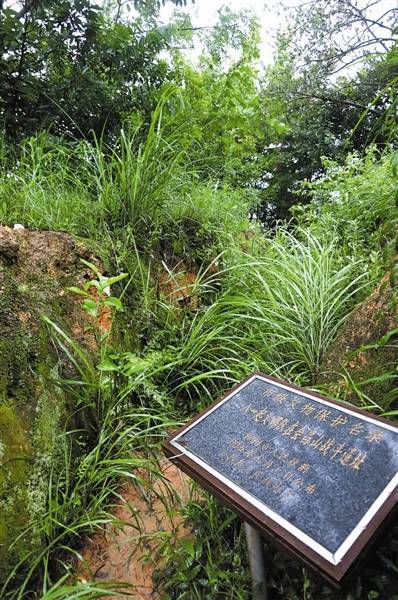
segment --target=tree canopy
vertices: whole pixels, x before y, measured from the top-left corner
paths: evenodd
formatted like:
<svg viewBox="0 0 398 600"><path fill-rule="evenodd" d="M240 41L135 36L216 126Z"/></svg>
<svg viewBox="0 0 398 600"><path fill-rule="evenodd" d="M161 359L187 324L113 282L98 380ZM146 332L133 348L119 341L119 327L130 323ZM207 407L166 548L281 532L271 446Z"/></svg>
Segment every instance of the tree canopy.
<svg viewBox="0 0 398 600"><path fill-rule="evenodd" d="M297 184L322 173L322 156L340 160L353 150L363 150L371 141L381 147L390 141L394 131L398 66L395 33L398 13L381 1L365 3L361 0L309 2L288 13L285 26L279 31L273 63L262 72L259 67L259 24L253 16L244 11L236 15L226 7L220 12L217 25L208 29L194 28L186 14L176 15L170 26L159 26L159 9L167 0L115 1L102 6L90 0L26 0L15 4L0 3L0 115L6 137L13 143L46 128L53 135L75 139L112 138L127 124L148 123L164 87L172 84L179 93L169 100L168 113L174 125L188 119L192 125L185 143L202 177L228 182L257 194L262 207L259 213L265 223L287 216L289 207L297 201ZM200 60L192 61L185 55L187 41L203 48ZM185 0L170 0L178 8L184 8Z"/></svg>
<svg viewBox="0 0 398 600"><path fill-rule="evenodd" d="M0 3L0 118L10 139L21 138L41 128L49 128L55 135L86 136L93 130L98 135L105 130L113 132L132 111L137 110L148 116L154 107L153 93L166 81L169 67L160 55L170 41L167 31L162 33L156 25L156 9L161 2L143 1L110 3L105 10L100 4L87 0L26 0L15 4ZM127 20L120 17L122 4L127 8L136 8L135 14ZM173 0L175 5L184 5L184 0Z"/></svg>

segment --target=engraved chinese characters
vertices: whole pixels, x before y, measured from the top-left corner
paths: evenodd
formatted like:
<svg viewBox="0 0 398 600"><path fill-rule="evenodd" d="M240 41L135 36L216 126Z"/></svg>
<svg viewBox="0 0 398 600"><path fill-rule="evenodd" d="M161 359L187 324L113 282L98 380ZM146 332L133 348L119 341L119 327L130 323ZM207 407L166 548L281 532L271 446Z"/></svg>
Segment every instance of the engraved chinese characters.
<svg viewBox="0 0 398 600"><path fill-rule="evenodd" d="M368 426L358 421L358 417L350 417L345 414L340 414L334 409L327 409L319 407L319 402L307 398L301 399L295 394L283 392L275 392L275 385L263 391L263 396L280 405L285 404L293 410L296 421L279 415L276 407L267 408L257 409L250 404L240 411L250 414L256 423L261 423L273 430L281 432L282 436L292 439L317 450L324 455L337 460L344 466L359 469L367 458L368 452L361 451L354 444L362 438L370 443L380 443L386 433L380 427ZM303 417L309 417L307 424L303 425Z"/></svg>
<svg viewBox="0 0 398 600"><path fill-rule="evenodd" d="M363 529L369 516L385 494L389 495L398 472L397 431L394 427L327 401L259 376L253 376L249 381L202 417L172 441L174 447L187 453L224 481L230 482L239 493L291 531L333 564L337 564Z"/></svg>

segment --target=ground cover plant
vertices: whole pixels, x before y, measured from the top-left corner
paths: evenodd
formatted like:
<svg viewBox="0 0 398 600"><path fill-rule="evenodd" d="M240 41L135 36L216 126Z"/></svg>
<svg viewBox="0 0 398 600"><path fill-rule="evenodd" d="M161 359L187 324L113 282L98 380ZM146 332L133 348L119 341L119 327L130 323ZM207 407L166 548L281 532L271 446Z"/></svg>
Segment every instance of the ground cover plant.
<svg viewBox="0 0 398 600"><path fill-rule="evenodd" d="M135 590L124 582L81 581L75 577L85 539L97 531L125 526L112 509L123 501L120 485L127 479L145 489L144 471L163 478L158 462L160 442L169 431L256 369L358 404L393 419L397 417L396 325L352 349L352 356L387 353L376 375L361 376L347 368L338 374L344 385L336 386L337 373L325 375L331 351L358 309L377 290L388 290L389 323L396 313L397 177L396 123L392 117L396 103L396 46L390 42L374 57L361 55L361 69L336 80L331 73L346 52L327 37L344 30L346 16L355 9L347 1L320 12L313 2L302 8L279 37L274 62L263 74L258 69L260 25L252 15L223 10L215 28L200 33L203 52L197 63L190 61L183 46L196 34L188 16L176 15L170 30L158 27L158 3L108 3L106 9L90 3L64 1L58 6L45 2L21 3L20 11L0 2L0 60L2 64L0 106L4 127L0 145L0 223L12 227L16 222L30 229L65 231L86 242L105 264L102 269L82 259L90 274L85 284L62 290L79 302L93 320L106 316L107 330L84 324L80 335L91 334L96 345L92 352L43 310L42 319L59 363L47 380L73 397L72 415L59 437L58 460L49 464L44 509L15 533L15 548L25 540L38 539L35 550L26 545L0 582L0 596L11 600L36 599L126 597ZM163 599L242 600L251 597L244 537L240 520L209 496L187 500L181 511L194 536L175 544L166 537L157 552L164 562L153 578ZM397 533L394 529L343 598L393 600L397 595ZM334 593L269 545L269 598L330 600ZM15 268L15 249L0 243L0 268ZM300 65L311 39L320 43L319 62ZM365 37L374 25L364 9L357 17ZM306 36L295 26L310 14ZM377 401L368 393L372 386L384 386ZM390 34L394 27L390 10L385 25ZM0 404L8 407L6 385ZM2 382L18 375L0 373ZM133 513L129 525L140 529ZM0 425L0 462L2 458L2 430ZM61 60L64 41L69 51Z"/></svg>

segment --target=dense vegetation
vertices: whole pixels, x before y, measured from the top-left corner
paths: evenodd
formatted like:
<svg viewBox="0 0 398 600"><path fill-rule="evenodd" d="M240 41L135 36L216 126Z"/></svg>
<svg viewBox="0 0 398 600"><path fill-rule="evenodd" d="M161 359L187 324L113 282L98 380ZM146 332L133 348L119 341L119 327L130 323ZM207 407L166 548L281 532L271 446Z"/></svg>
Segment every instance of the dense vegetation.
<svg viewBox="0 0 398 600"><path fill-rule="evenodd" d="M0 114L3 127L0 146L0 224L66 232L89 243L104 261L106 276L93 264L85 262L93 277L85 286L70 287L67 293L81 297L84 311L95 318L106 307L112 311L112 328L105 333L94 332L98 349L97 359L43 309L41 335L56 347L59 364L69 362L68 376L55 367L47 374L49 385L65 390L74 403L73 416L59 436L59 448L45 464L46 490L40 489L42 503L29 522L19 526L10 541L0 523L0 597L14 600L25 598L92 598L118 594L122 584L78 581L73 577L85 536L110 524L122 526L111 510L120 500L120 483L127 478L147 486L141 472L145 469L161 477L158 464L159 445L169 429L186 419L255 369L353 401L394 419L398 413L397 364L383 364L376 381L384 386L376 401L363 391L374 373L359 380L345 374L344 387L324 378L326 355L357 305L369 296L386 273L393 313L396 308L398 197L397 103L398 51L394 37L397 25L394 9L375 16L363 2L314 2L291 12L279 37L273 63L264 70L259 68L259 25L254 15L223 10L214 29L197 32L184 12L177 12L170 27L159 27L157 2L108 2L105 9L88 0L26 1L11 5L0 1ZM163 544L166 566L156 577L166 599L248 599L250 586L240 521L209 497L204 510L201 501L188 502L183 511L196 534L193 543ZM347 598L394 598L397 590L397 539L392 535L347 593ZM270 549L270 598L334 598L333 593L279 553ZM7 371L0 359L0 435L7 425L4 415L18 407L18 399L8 394ZM10 511L10 472L5 461L0 480L0 511ZM377 345L396 349L395 331L361 351L373 351ZM189 61L185 49L200 40L202 51L199 61ZM0 437L0 458L8 451ZM32 478L27 485L34 496L36 483ZM352 31L349 48L343 34Z"/></svg>

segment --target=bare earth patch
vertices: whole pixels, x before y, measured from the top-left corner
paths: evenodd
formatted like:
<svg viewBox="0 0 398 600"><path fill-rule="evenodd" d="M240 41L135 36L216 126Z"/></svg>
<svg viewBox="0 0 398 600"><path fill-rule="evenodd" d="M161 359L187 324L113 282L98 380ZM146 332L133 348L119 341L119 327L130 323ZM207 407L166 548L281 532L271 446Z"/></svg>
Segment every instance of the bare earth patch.
<svg viewBox="0 0 398 600"><path fill-rule="evenodd" d="M191 532L182 524L184 519L179 509L191 496L190 480L170 462L164 459L161 463L161 469L167 480L166 482L145 472L139 474L149 482L148 487L143 487L127 482L120 491L124 501L113 512L118 519L126 521L130 524L122 527L108 527L104 533L93 536L86 544L82 552L83 559L78 574L79 580L114 581L124 582L133 585L133 589L126 589L126 598L133 598L137 600L158 600L160 597L154 586L152 578L153 572L162 565L161 548L166 539L171 544L178 538L191 535ZM112 596L104 596L104 600L110 600Z"/></svg>

